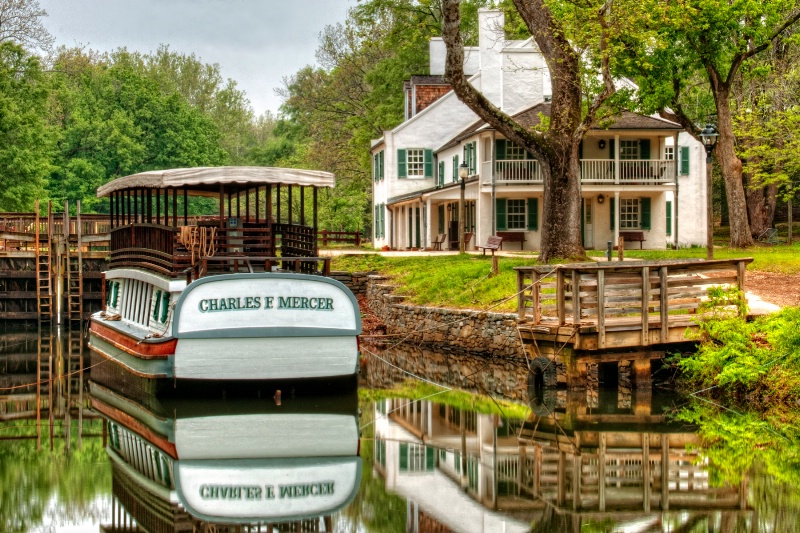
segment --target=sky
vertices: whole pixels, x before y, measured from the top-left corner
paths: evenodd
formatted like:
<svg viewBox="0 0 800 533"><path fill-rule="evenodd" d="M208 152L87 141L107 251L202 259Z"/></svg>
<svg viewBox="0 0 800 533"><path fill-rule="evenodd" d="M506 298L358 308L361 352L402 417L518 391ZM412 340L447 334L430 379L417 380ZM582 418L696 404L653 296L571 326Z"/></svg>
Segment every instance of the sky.
<svg viewBox="0 0 800 533"><path fill-rule="evenodd" d="M155 52L161 43L168 45L172 51L189 54L194 53L203 63L219 63L223 77L233 79L246 94L257 115L269 110L276 114L282 100L273 90L282 86L282 80L307 65L316 64L315 53L323 27L345 21L347 10L355 5L356 0L39 0L39 4L48 14L42 22L56 40L56 45L81 46L104 52L122 47L144 53Z"/></svg>

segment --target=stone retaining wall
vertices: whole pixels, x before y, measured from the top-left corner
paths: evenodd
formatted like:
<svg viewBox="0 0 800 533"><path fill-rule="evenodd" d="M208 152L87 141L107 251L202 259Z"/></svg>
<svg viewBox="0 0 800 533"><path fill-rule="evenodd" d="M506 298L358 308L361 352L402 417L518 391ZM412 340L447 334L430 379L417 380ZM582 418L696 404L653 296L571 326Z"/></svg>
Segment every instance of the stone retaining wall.
<svg viewBox="0 0 800 533"><path fill-rule="evenodd" d="M418 344L435 344L438 349L450 349L467 352L489 354L496 356L525 356L516 327L516 314L417 306L402 303L406 297L393 294L394 286L385 283L387 278L373 274L368 276L366 295L371 311L385 323L387 335L399 335L391 341Z"/></svg>
<svg viewBox="0 0 800 533"><path fill-rule="evenodd" d="M366 295L369 276L374 274L374 272L355 272L353 273L345 271L330 271L330 277L339 281L345 285L357 296L362 295Z"/></svg>

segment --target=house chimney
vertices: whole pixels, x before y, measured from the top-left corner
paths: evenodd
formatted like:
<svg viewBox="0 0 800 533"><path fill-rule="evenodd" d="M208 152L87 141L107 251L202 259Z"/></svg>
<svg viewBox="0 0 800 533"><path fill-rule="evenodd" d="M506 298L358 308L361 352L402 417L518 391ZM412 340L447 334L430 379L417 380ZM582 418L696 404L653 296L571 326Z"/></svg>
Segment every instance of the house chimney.
<svg viewBox="0 0 800 533"><path fill-rule="evenodd" d="M478 10L479 34L479 47L481 80L481 91L492 103L498 107L502 105L502 61L501 52L505 44L504 21L504 13L500 10L482 8Z"/></svg>

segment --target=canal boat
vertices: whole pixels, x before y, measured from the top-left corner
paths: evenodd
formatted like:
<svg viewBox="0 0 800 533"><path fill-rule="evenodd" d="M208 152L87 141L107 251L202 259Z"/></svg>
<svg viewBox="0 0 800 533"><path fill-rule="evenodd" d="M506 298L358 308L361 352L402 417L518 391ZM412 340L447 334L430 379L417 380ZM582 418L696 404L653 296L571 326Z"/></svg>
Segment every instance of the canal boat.
<svg viewBox="0 0 800 533"><path fill-rule="evenodd" d="M110 361L137 377L174 383L231 380L242 381L352 377L358 370L358 337L362 327L356 299L347 287L329 277L329 259L319 257L317 244L318 190L335 186L334 176L328 172L260 167L213 167L142 172L114 180L98 188L98 197L109 199L110 235L109 263L105 275L105 309L91 316L90 342L93 358Z"/></svg>
<svg viewBox="0 0 800 533"><path fill-rule="evenodd" d="M152 525L154 520L189 522L199 520L212 524L281 523L329 516L352 501L359 487L362 471L360 454L357 387L352 387L333 395L231 400L190 398L151 399L147 405L131 400L115 389L90 382L91 407L105 419L108 438L106 449L114 472L114 495L137 522Z"/></svg>

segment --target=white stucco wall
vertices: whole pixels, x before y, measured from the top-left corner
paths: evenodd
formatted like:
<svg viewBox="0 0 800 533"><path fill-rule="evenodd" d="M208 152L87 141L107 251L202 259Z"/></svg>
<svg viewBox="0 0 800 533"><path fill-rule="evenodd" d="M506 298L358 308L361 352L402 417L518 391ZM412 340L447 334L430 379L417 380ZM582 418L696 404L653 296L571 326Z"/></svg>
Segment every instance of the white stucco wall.
<svg viewBox="0 0 800 533"><path fill-rule="evenodd" d="M688 175L678 175L678 211L677 220L678 242L679 246L704 246L706 242L707 229L706 160L705 149L702 144L683 131L679 136L676 157L678 157L681 146L688 146L690 150L690 166Z"/></svg>
<svg viewBox="0 0 800 533"><path fill-rule="evenodd" d="M502 56L502 90L501 107L510 113L528 106L532 103L542 101L544 97L543 71L546 70L546 65L538 49L530 45L523 48L511 47L504 49Z"/></svg>

